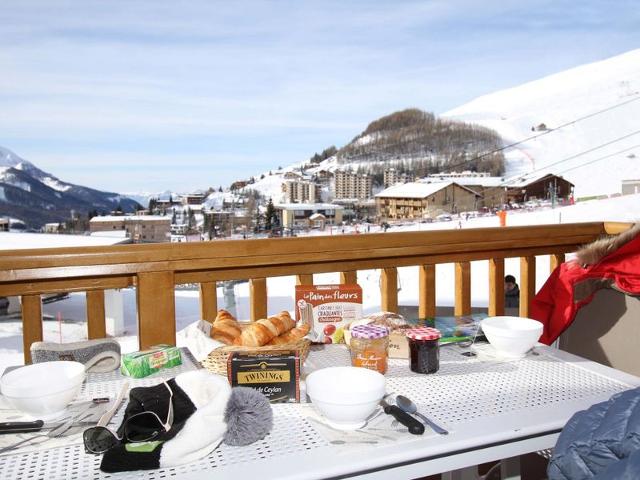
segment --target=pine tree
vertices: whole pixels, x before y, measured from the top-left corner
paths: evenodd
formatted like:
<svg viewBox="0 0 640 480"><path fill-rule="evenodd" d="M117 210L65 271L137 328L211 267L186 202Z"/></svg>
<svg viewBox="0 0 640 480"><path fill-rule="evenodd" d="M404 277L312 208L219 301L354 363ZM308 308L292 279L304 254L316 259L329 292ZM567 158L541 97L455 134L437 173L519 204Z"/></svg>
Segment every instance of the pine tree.
<svg viewBox="0 0 640 480"><path fill-rule="evenodd" d="M265 214L265 229L267 230L271 230L273 226L273 224L276 219L276 211L271 198L269 198Z"/></svg>

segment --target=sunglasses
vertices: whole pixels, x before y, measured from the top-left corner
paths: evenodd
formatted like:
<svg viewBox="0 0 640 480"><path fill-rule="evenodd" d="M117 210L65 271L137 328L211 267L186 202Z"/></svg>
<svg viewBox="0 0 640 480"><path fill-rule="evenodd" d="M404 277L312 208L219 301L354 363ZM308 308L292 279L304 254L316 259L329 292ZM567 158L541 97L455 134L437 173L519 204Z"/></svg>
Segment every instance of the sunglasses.
<svg viewBox="0 0 640 480"><path fill-rule="evenodd" d="M166 421L164 423L155 412L148 410L132 415L125 420L123 427L123 433L122 438L106 426L117 409L128 386L124 385L119 396L111 410L105 413L96 426L85 430L82 434L86 453L101 454L123 441L127 443L137 443L150 441L162 434L170 430L173 422L173 393L167 382L163 382L169 392L169 403Z"/></svg>

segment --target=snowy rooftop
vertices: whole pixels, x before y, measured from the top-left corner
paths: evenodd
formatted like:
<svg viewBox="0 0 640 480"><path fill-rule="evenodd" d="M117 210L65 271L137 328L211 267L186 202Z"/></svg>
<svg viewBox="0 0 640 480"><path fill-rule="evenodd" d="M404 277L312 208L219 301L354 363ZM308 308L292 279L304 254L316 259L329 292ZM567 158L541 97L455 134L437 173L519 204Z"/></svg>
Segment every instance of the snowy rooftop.
<svg viewBox="0 0 640 480"><path fill-rule="evenodd" d="M386 189L374 196L377 198L395 198L399 197L404 198L424 198L433 194L455 183L451 181L442 181L444 182L422 183L417 182L402 184L397 184Z"/></svg>
<svg viewBox="0 0 640 480"><path fill-rule="evenodd" d="M90 236L58 234L30 233L0 232L0 250L34 249L39 248L52 248L69 247L92 246L105 246L128 242L129 239L121 237Z"/></svg>
<svg viewBox="0 0 640 480"><path fill-rule="evenodd" d="M470 186L479 185L483 187L496 187L504 185L505 177L500 177L466 176L455 176L455 183L462 186ZM445 175L442 176L435 175L427 177L427 181L447 181L452 179ZM425 180L420 180L421 182Z"/></svg>
<svg viewBox="0 0 640 480"><path fill-rule="evenodd" d="M91 223L98 222L107 222L130 221L165 221L170 222L170 218L162 216L154 215L107 215L105 216L99 216L93 217L90 221Z"/></svg>
<svg viewBox="0 0 640 480"><path fill-rule="evenodd" d="M341 210L344 208L342 206L334 204L320 203L286 203L274 205L277 208L292 210L315 210L322 209L326 210L328 209Z"/></svg>

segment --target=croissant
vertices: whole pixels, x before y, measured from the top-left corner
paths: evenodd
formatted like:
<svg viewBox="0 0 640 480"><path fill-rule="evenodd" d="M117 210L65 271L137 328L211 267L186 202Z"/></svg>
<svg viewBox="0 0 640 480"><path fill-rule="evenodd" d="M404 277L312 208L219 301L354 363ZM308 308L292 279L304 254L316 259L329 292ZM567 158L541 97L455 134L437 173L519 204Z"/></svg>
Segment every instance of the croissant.
<svg viewBox="0 0 640 480"><path fill-rule="evenodd" d="M234 345L238 345L254 347L265 345L275 336L269 328L259 321L257 321L250 324L250 325L243 329L239 337L235 338Z"/></svg>
<svg viewBox="0 0 640 480"><path fill-rule="evenodd" d="M220 309L219 311L218 309L217 315L214 321L214 323L221 321L227 321L229 320L236 321L236 319L231 313L224 309Z"/></svg>
<svg viewBox="0 0 640 480"><path fill-rule="evenodd" d="M279 336L273 338L267 345L280 345L287 344L295 342L306 335L310 330L310 323L306 323L290 330Z"/></svg>
<svg viewBox="0 0 640 480"><path fill-rule="evenodd" d="M234 317L227 311L221 309L213 323L213 326L210 333L211 338L222 342L226 344L232 344L241 334L241 330L240 326Z"/></svg>
<svg viewBox="0 0 640 480"><path fill-rule="evenodd" d="M232 345L237 337L215 327L212 327L210 333L210 337L215 340L223 343L227 345Z"/></svg>
<svg viewBox="0 0 640 480"><path fill-rule="evenodd" d="M265 319L261 319L257 321L269 329L273 336L278 336L290 330L295 327L295 322L287 311L282 311L276 315Z"/></svg>

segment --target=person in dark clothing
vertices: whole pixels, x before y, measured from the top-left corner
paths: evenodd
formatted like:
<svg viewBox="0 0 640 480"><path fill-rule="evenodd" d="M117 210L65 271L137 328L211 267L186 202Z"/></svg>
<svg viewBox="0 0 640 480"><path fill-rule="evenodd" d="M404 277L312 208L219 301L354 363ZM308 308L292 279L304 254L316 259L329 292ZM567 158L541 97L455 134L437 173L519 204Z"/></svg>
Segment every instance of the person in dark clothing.
<svg viewBox="0 0 640 480"><path fill-rule="evenodd" d="M520 294L519 287L513 275L505 275L505 308L519 308L519 296Z"/></svg>

